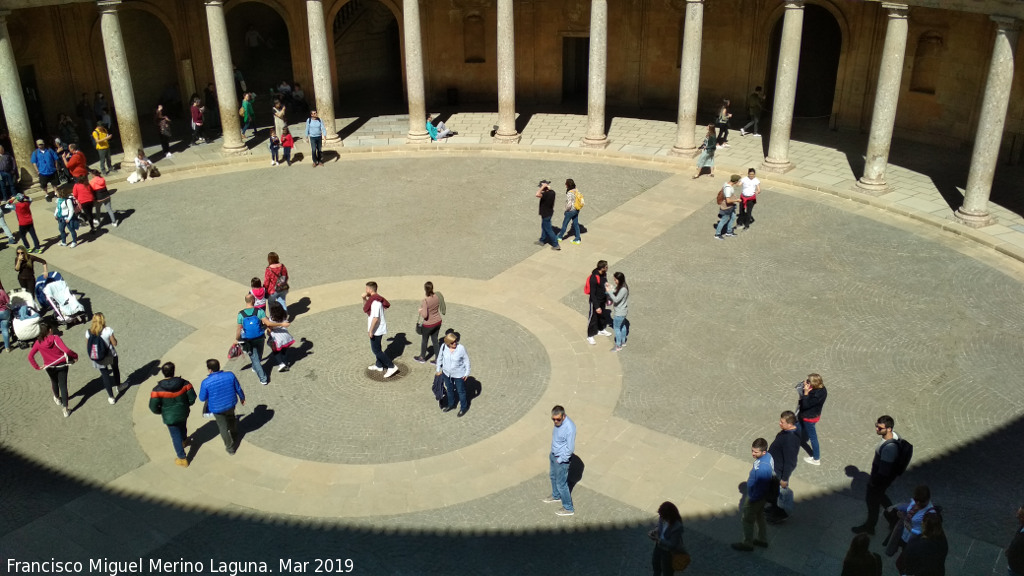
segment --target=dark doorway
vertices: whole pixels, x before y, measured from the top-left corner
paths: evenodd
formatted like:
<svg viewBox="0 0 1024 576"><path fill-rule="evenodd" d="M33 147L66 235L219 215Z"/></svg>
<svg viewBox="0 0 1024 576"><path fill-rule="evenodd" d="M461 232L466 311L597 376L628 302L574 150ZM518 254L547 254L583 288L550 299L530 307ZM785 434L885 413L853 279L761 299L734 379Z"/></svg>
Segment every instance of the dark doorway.
<svg viewBox="0 0 1024 576"><path fill-rule="evenodd" d="M343 103L347 114L379 114L398 113L408 110L403 90L403 76L400 34L397 18L387 6L376 0L350 0L337 15L332 25L338 83L338 98Z"/></svg>
<svg viewBox="0 0 1024 576"><path fill-rule="evenodd" d="M266 97L283 81L294 82L289 31L286 23L276 10L264 4L256 2L244 2L237 5L227 13L226 20L233 64L240 70L245 81L245 90ZM269 110L271 102L265 101L257 105L257 124L262 125L269 121L269 113L262 115L260 110ZM199 84L205 87L205 82Z"/></svg>
<svg viewBox="0 0 1024 576"><path fill-rule="evenodd" d="M24 96L27 111L33 135L49 140L52 136L49 130L44 116L42 103L39 98L39 93L37 87L35 69L33 65L19 66L19 74ZM57 118L54 119L54 133L56 130L56 124Z"/></svg>
<svg viewBox="0 0 1024 576"><path fill-rule="evenodd" d="M804 17L794 114L795 118L829 118L832 112L842 44L842 33L838 23L828 10L818 5L807 4L804 9ZM773 100L775 88L783 21L781 16L773 28L769 52L768 77L764 80L769 103Z"/></svg>
<svg viewBox="0 0 1024 576"><path fill-rule="evenodd" d="M589 37L564 37L563 42L563 103L584 103L587 99L589 60Z"/></svg>

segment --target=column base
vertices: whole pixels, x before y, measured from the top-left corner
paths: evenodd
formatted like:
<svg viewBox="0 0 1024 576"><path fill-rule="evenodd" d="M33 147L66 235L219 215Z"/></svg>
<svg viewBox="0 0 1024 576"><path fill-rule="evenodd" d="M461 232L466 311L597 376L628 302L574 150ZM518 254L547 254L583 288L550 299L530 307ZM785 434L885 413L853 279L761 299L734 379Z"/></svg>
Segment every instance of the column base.
<svg viewBox="0 0 1024 576"><path fill-rule="evenodd" d="M521 136L518 132L504 133L497 131L493 138L493 142L501 144L518 144L521 140Z"/></svg>
<svg viewBox="0 0 1024 576"><path fill-rule="evenodd" d="M955 221L972 228L980 228L997 223L997 218L993 215L989 213L979 213L967 211L966 212L962 206L954 212L954 217Z"/></svg>
<svg viewBox="0 0 1024 576"><path fill-rule="evenodd" d="M880 196L892 191L892 188L883 180L873 180L862 177L852 187L853 191L864 193L874 196Z"/></svg>
<svg viewBox="0 0 1024 576"><path fill-rule="evenodd" d="M244 143L234 144L224 143L221 147L221 152L231 155L245 155L250 154L250 149Z"/></svg>
<svg viewBox="0 0 1024 576"><path fill-rule="evenodd" d="M769 158L765 158L761 165L761 169L764 171L773 173L782 174L791 171L797 166L788 160L776 160Z"/></svg>
<svg viewBox="0 0 1024 576"><path fill-rule="evenodd" d="M344 146L341 138L336 134L332 134L332 135L325 137L322 144L324 148L339 148Z"/></svg>
<svg viewBox="0 0 1024 576"><path fill-rule="evenodd" d="M674 146L668 151L668 155L678 157L691 158L695 158L700 154L700 150L696 147L686 148Z"/></svg>
<svg viewBox="0 0 1024 576"><path fill-rule="evenodd" d="M429 133L425 131L419 132L410 132L406 135L406 144L416 145L425 144L430 144L432 140L431 139Z"/></svg>
<svg viewBox="0 0 1024 576"><path fill-rule="evenodd" d="M586 135L581 141L582 148L603 149L609 145L610 141L605 134L597 138L592 138Z"/></svg>

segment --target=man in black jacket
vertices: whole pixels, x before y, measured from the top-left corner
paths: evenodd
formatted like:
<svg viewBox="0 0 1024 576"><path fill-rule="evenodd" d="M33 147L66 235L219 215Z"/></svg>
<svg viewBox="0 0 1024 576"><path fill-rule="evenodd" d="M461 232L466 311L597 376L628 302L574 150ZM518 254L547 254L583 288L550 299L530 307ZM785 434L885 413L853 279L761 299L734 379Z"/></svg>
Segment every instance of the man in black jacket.
<svg viewBox="0 0 1024 576"><path fill-rule="evenodd" d="M606 287L608 267L607 261L600 260L588 278L589 308L587 338L589 344L596 344L594 336L599 334L605 336L611 335L605 328L610 322L605 318L611 314L606 310L607 296Z"/></svg>
<svg viewBox="0 0 1024 576"><path fill-rule="evenodd" d="M550 242L553 250L561 250L559 244L558 237L554 232L551 223L551 219L553 215L556 195L554 190L550 188L550 180L540 180L536 196L539 200L539 214L541 218L541 237L536 244L543 245Z"/></svg>
<svg viewBox="0 0 1024 576"><path fill-rule="evenodd" d="M882 437L881 443L876 447L866 494L866 502L868 517L864 524L852 528L853 532L858 534L863 533L873 535L878 516L880 506L887 508L891 507L893 503L886 493L888 488L896 478L895 466L899 456L898 436L893 432L894 422L892 416L884 415L877 419L875 428L876 434Z"/></svg>
<svg viewBox="0 0 1024 576"><path fill-rule="evenodd" d="M768 451L773 460L775 475L778 479L780 488L787 489L790 477L797 467L801 441L796 424L796 415L788 410L781 413L779 423L780 431L769 447ZM779 523L788 518L788 513L776 505L777 495L771 498L766 508L767 520L772 523Z"/></svg>

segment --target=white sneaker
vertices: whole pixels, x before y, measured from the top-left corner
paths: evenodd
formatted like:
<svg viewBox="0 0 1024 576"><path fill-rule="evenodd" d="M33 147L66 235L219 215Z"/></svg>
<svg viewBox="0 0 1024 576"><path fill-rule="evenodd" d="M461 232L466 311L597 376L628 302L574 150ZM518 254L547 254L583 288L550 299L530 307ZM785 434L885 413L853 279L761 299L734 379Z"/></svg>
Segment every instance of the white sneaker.
<svg viewBox="0 0 1024 576"><path fill-rule="evenodd" d="M62 241L57 244L62 247L63 247L67 246L66 242Z"/></svg>
<svg viewBox="0 0 1024 576"><path fill-rule="evenodd" d="M283 371L286 366L286 364L279 364L277 367L279 372Z"/></svg>
<svg viewBox="0 0 1024 576"><path fill-rule="evenodd" d="M173 157L173 154L169 152L165 155L165 159L169 159Z"/></svg>
<svg viewBox="0 0 1024 576"><path fill-rule="evenodd" d="M272 166L276 166L277 164L276 162L272 161L271 161L270 165Z"/></svg>
<svg viewBox="0 0 1024 576"><path fill-rule="evenodd" d="M65 407L62 409L63 417L66 418L70 416L70 411L68 410L69 409Z"/></svg>
<svg viewBox="0 0 1024 576"><path fill-rule="evenodd" d="M61 402L59 397L55 396L54 395L53 399L56 405L61 406Z"/></svg>
<svg viewBox="0 0 1024 576"><path fill-rule="evenodd" d="M69 248L75 248L77 244L76 242L73 242L68 245Z"/></svg>
<svg viewBox="0 0 1024 576"><path fill-rule="evenodd" d="M370 365L368 368L368 370L375 371L381 371L385 370L381 367L377 367L376 365Z"/></svg>
<svg viewBox="0 0 1024 576"><path fill-rule="evenodd" d="M108 398L108 402L110 405L114 405L116 402L115 398L113 396L109 396Z"/></svg>
<svg viewBox="0 0 1024 576"><path fill-rule="evenodd" d="M611 333L606 330L601 330L596 334L600 335L605 336L611 336Z"/></svg>
<svg viewBox="0 0 1024 576"><path fill-rule="evenodd" d="M392 376L399 371L397 367L392 367L385 372L383 378L388 378Z"/></svg>
<svg viewBox="0 0 1024 576"><path fill-rule="evenodd" d="M740 129L740 132L741 136L746 136L747 134L744 129Z"/></svg>
<svg viewBox="0 0 1024 576"><path fill-rule="evenodd" d="M811 456L806 456L804 459L805 462L812 465L819 466L821 465L820 459L815 459Z"/></svg>
<svg viewBox="0 0 1024 576"><path fill-rule="evenodd" d="M115 221L112 224L112 225L114 228L118 227L119 222Z"/></svg>
<svg viewBox="0 0 1024 576"><path fill-rule="evenodd" d="M592 345L596 345L596 342L594 338L592 337L588 337L587 339L588 343Z"/></svg>

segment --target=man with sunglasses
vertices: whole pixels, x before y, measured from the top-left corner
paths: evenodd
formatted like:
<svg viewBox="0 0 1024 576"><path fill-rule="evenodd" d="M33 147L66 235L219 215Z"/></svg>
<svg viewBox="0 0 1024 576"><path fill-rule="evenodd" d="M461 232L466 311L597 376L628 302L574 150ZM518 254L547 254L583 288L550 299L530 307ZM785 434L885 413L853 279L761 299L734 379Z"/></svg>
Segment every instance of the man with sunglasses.
<svg viewBox="0 0 1024 576"><path fill-rule="evenodd" d="M562 502L562 507L555 513L560 516L574 516L574 509L568 484L569 463L574 451L576 432L575 424L569 419L561 405L555 405L551 412L551 417L554 424L551 446L549 474L553 493L542 501L548 503Z"/></svg>
<svg viewBox="0 0 1024 576"><path fill-rule="evenodd" d="M863 533L873 535L878 516L880 506L888 508L893 505L891 499L887 496L886 491L898 475L895 471L897 461L899 457L899 436L893 432L894 420L890 415L883 415L877 419L875 427L876 434L882 437L882 441L876 447L865 499L866 503L868 516L864 524L852 528L853 532L858 534Z"/></svg>

